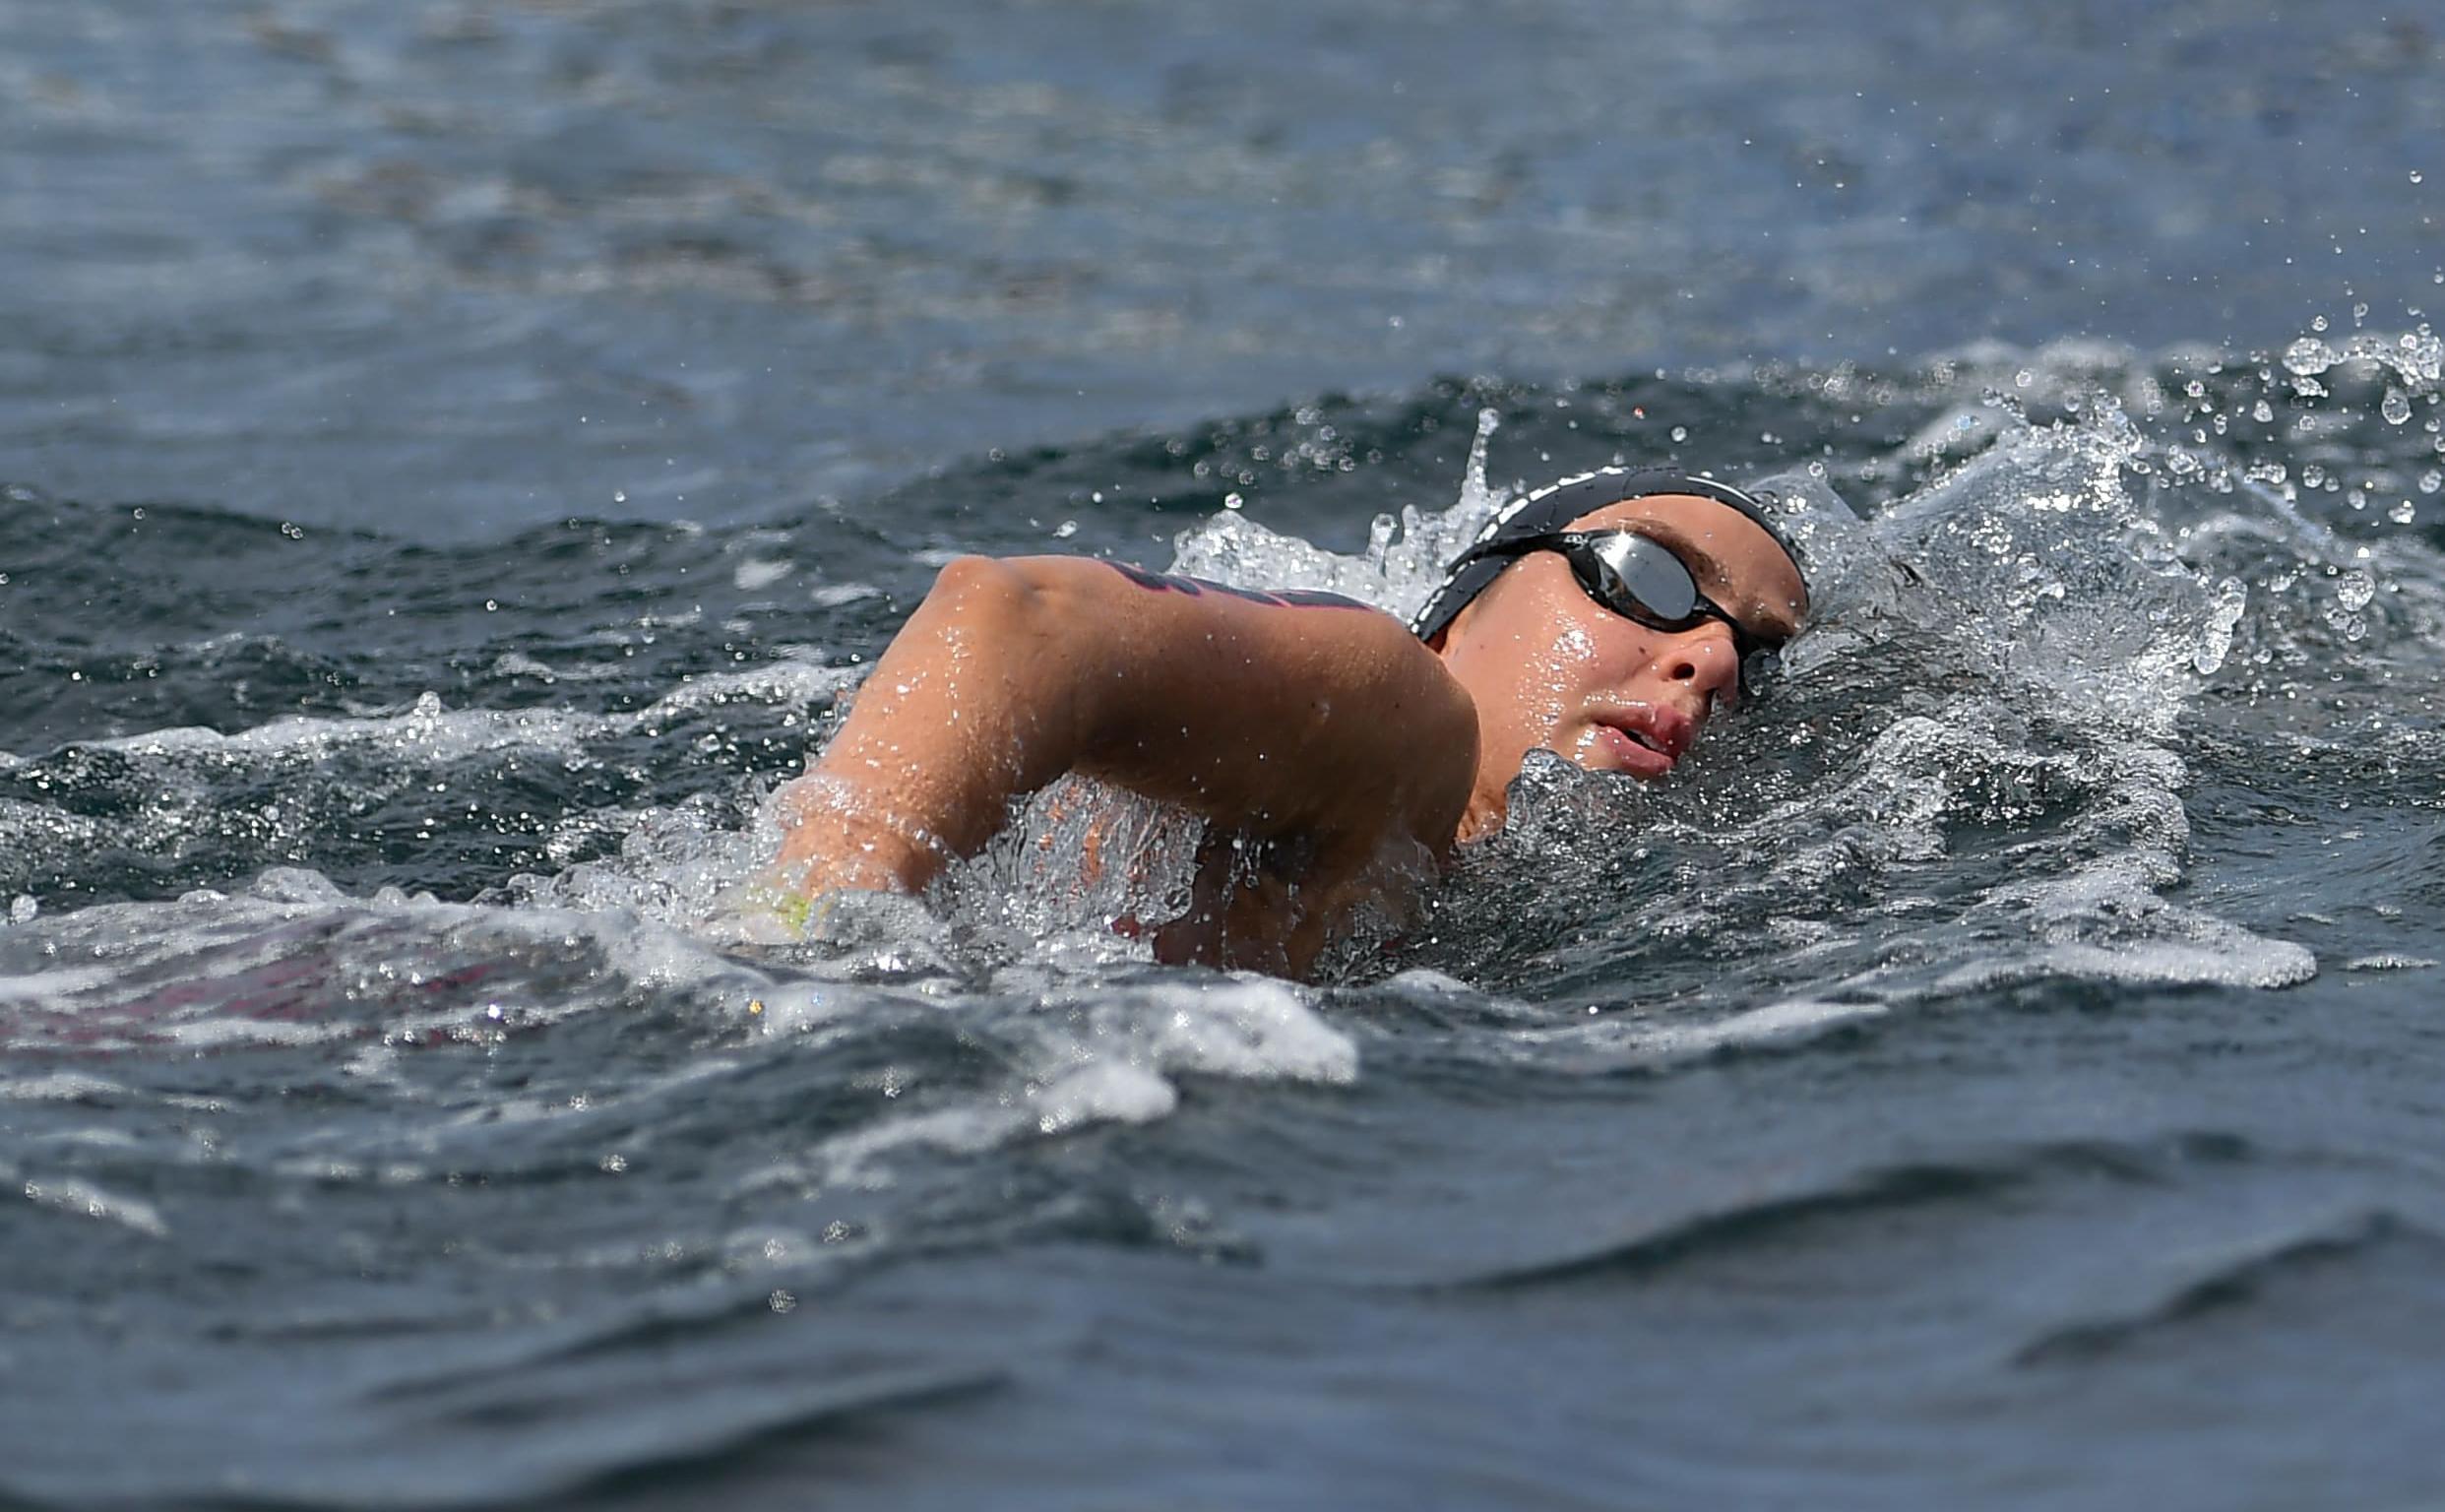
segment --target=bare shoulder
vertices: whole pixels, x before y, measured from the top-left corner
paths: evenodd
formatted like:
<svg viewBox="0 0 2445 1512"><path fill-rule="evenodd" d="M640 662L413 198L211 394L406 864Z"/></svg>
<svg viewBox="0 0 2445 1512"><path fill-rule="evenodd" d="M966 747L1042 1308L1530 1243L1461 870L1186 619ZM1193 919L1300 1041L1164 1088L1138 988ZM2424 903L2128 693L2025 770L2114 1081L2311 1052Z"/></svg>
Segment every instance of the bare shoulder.
<svg viewBox="0 0 2445 1512"><path fill-rule="evenodd" d="M1393 829L1440 853L1447 849L1474 783L1479 729L1473 701L1438 656L1418 641L1401 618L1350 598L1314 590L1242 588L1133 568L1113 569L1145 598L1203 620L1209 632L1190 641L1180 685L1187 697L1210 698L1254 669L1278 680L1283 733L1305 732L1285 754L1295 752L1314 800L1301 821L1370 851Z"/></svg>
<svg viewBox="0 0 2445 1512"><path fill-rule="evenodd" d="M1448 845L1475 776L1476 713L1466 691L1399 618L1352 598L1313 590L1245 588L1088 558L1031 557L955 563L938 589L1002 601L1017 597L1039 621L1074 626L1080 633L1046 638L1065 645L1079 684L1100 690L1081 735L1082 768L1267 832L1304 830L1364 849L1395 828L1440 851Z"/></svg>

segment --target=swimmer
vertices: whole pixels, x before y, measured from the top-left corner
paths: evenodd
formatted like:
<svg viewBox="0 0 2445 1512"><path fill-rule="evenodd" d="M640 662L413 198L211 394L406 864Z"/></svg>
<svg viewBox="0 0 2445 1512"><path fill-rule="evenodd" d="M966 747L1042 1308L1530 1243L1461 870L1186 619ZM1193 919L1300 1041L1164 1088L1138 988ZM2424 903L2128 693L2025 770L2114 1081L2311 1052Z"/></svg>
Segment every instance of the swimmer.
<svg viewBox="0 0 2445 1512"><path fill-rule="evenodd" d="M1450 566L1443 584L1411 623L1334 594L1243 590L1084 558L962 558L950 564L876 664L831 744L782 795L781 878L802 898L848 890L919 891L953 859L979 851L1025 797L1071 772L1195 812L1209 833L1189 912L1152 931L1157 957L1300 976L1365 907L1400 909L1406 890L1449 860L1457 845L1500 831L1510 787L1530 750L1549 750L1585 768L1654 781L1671 773L1712 720L1738 706L1755 661L1800 632L1811 604L1791 523L1810 486L1743 488L1656 470L1608 470L1542 489L1509 505ZM1252 848L1257 864L1231 872L1232 848Z"/></svg>

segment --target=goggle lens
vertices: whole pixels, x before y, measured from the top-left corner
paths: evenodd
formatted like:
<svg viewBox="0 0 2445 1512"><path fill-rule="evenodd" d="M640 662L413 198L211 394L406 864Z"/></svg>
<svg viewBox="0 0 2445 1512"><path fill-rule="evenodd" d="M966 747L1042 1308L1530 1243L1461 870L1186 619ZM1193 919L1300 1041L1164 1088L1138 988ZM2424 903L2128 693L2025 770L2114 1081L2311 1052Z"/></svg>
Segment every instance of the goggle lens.
<svg viewBox="0 0 2445 1512"><path fill-rule="evenodd" d="M1666 629L1684 629L1698 617L1700 591L1686 564L1661 543L1636 534L1618 533L1564 552L1583 584L1601 604L1627 617Z"/></svg>
<svg viewBox="0 0 2445 1512"><path fill-rule="evenodd" d="M1483 556L1518 556L1550 549L1565 558L1584 592L1606 610L1654 629L1685 631L1705 619L1718 619L1728 627L1741 662L1740 684L1745 694L1773 675L1775 646L1752 633L1729 613L1705 598L1690 567L1665 544L1634 531L1610 531L1595 533L1559 533L1485 543L1463 555L1461 562Z"/></svg>

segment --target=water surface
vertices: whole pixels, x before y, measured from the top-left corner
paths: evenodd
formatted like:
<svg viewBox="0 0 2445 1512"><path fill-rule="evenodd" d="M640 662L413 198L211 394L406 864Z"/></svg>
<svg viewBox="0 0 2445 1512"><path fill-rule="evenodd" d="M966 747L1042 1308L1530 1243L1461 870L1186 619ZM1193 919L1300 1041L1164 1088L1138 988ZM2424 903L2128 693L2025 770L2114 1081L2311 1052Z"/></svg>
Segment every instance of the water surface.
<svg viewBox="0 0 2445 1512"><path fill-rule="evenodd" d="M2409 1505L2445 1491L2427 1432L2445 1353L2435 1013L2445 857L2438 346L2429 335L2433 23L2212 5L1915 15L1768 4L1258 7L266 6L241 19L120 0L0 16L0 1498L39 1507L293 1505L1488 1506ZM1878 522L1774 690L1654 788L1533 771L1506 838L1473 854L1414 935L1313 985L1150 965L1102 924L1115 902L1006 844L921 906L852 908L816 940L774 940L737 903L771 838L765 804L950 554L1066 549L1404 603L1495 496L1615 459L1746 472L1809 465Z"/></svg>

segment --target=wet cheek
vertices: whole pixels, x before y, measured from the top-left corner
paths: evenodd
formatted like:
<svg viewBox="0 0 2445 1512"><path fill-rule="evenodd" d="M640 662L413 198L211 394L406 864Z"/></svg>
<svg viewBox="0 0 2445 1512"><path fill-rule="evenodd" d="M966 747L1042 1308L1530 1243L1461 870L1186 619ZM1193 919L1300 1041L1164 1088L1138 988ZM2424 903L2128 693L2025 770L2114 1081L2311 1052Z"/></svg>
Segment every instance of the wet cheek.
<svg viewBox="0 0 2445 1512"><path fill-rule="evenodd" d="M1566 713L1571 709L1587 663L1595 657L1596 647L1584 631L1575 628L1563 630L1525 661L1521 704L1534 728L1532 743L1546 746Z"/></svg>
<svg viewBox="0 0 2445 1512"><path fill-rule="evenodd" d="M1559 632L1548 645L1539 659L1539 684L1557 706L1570 700L1583 691L1601 658L1600 650L1585 630L1573 627Z"/></svg>

